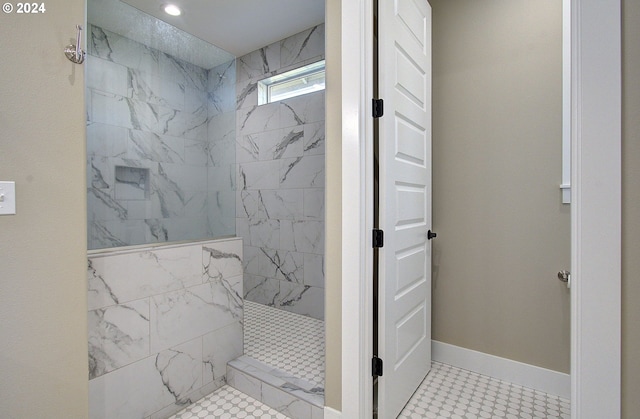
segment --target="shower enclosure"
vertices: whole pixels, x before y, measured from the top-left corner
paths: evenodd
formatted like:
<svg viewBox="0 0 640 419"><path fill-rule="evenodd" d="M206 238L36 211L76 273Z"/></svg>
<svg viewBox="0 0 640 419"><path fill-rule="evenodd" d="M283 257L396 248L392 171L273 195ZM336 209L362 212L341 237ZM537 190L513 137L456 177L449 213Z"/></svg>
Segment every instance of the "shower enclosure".
<svg viewBox="0 0 640 419"><path fill-rule="evenodd" d="M236 358L234 376L243 375L243 361L268 366L269 371L286 379L302 392L314 397L314 409L322 406L324 363L324 90L258 105L259 80L324 60L324 25L315 26L237 58L229 53L117 0L88 0L86 77L88 242L90 397L91 417L165 417L230 381L227 363Z"/></svg>

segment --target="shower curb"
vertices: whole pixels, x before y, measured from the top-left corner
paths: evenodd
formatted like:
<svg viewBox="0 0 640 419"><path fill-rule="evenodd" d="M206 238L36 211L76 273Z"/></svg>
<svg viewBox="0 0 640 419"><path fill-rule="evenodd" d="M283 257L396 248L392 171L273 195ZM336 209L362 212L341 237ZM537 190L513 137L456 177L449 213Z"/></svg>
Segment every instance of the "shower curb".
<svg viewBox="0 0 640 419"><path fill-rule="evenodd" d="M227 364L227 381L229 385L287 416L292 419L323 419L324 389L321 385L291 376L291 374L273 367L247 356L243 355Z"/></svg>

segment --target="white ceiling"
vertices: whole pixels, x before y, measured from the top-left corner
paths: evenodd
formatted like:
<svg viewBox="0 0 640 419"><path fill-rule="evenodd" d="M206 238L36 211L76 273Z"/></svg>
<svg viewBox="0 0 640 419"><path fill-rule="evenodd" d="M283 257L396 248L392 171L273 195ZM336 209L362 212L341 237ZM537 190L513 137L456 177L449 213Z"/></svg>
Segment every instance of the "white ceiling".
<svg viewBox="0 0 640 419"><path fill-rule="evenodd" d="M324 22L325 0L123 0L129 4L172 25L225 50L238 57L282 39ZM168 16L161 10L161 6L169 2L174 3L183 9L183 15L176 17Z"/></svg>
<svg viewBox="0 0 640 419"><path fill-rule="evenodd" d="M143 12L119 0L90 0L87 5L87 22L117 34L201 67L209 69L233 59L231 54L175 27Z"/></svg>

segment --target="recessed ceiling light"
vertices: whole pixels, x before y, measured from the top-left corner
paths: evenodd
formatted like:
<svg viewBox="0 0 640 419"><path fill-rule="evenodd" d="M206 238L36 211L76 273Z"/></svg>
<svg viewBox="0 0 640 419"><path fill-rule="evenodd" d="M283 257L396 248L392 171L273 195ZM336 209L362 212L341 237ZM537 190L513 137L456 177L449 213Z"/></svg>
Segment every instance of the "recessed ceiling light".
<svg viewBox="0 0 640 419"><path fill-rule="evenodd" d="M177 5L171 4L167 4L163 6L164 12L172 16L177 16L181 15L182 11L181 10Z"/></svg>

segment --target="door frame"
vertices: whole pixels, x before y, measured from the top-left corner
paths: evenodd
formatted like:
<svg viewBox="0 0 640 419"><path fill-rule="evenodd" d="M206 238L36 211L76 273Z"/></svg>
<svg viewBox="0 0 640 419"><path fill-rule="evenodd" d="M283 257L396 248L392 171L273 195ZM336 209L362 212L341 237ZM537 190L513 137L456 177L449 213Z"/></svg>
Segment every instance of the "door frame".
<svg viewBox="0 0 640 419"><path fill-rule="evenodd" d="M621 0L571 0L572 47L571 156L572 160L571 181L571 262L572 268L571 309L571 389L572 418L587 418L620 417L621 411L621 141L622 104L621 97Z"/></svg>
<svg viewBox="0 0 640 419"><path fill-rule="evenodd" d="M621 396L621 149L621 10L620 0L572 0L572 158L571 251L572 273L571 304L571 346L572 418L619 417ZM373 260L370 236L373 225L372 169L373 143L370 103L372 91L373 0L348 0L340 3L342 104L341 194L342 262L341 271L342 317L341 346L341 374L342 418L367 418L372 409L371 359L372 355L372 291L371 280Z"/></svg>

